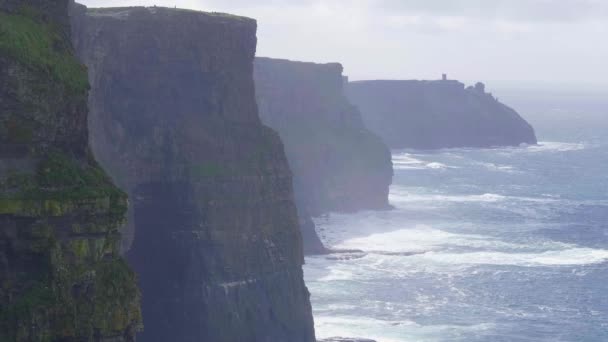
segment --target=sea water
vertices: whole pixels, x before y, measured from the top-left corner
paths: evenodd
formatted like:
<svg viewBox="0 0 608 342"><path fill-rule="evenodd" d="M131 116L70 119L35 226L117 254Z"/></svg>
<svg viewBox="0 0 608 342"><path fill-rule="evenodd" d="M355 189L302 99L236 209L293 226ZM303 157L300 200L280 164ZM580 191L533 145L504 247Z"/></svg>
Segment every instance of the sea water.
<svg viewBox="0 0 608 342"><path fill-rule="evenodd" d="M372 338L380 342L433 341L608 341L608 110L585 115L571 108L541 108L533 121L541 142L536 146L484 149L449 149L437 151L393 150L395 175L389 198L395 210L349 214L333 214L317 219L317 231L330 248L362 251L306 258L305 274L313 305L317 335L321 338L336 336Z"/></svg>

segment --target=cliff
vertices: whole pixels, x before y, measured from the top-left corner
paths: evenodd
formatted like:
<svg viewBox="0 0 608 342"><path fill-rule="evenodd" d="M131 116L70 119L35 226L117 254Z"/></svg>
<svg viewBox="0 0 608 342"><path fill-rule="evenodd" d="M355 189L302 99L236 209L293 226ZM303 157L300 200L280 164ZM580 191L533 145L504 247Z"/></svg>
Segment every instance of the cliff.
<svg viewBox="0 0 608 342"><path fill-rule="evenodd" d="M390 151L378 137L365 128L357 108L350 104L344 95L342 69L341 64L317 64L265 58L257 58L255 64L256 95L262 121L279 133L285 145L288 160L294 175L295 196L303 219L309 214L314 216L331 211L347 212L368 209L388 209L388 193L392 178L392 167ZM317 245L313 231L302 232L311 239L305 241L305 247L314 250Z"/></svg>
<svg viewBox="0 0 608 342"><path fill-rule="evenodd" d="M461 83L450 79L440 81L362 81L349 83L347 92L350 100L360 108L366 125L385 140L391 148L437 149L442 148L473 147L517 146L523 143L536 144L534 129L514 110L501 103L485 90L485 86L480 82L474 87L466 87Z"/></svg>
<svg viewBox="0 0 608 342"><path fill-rule="evenodd" d="M87 140L87 99L88 83L86 69L75 58L70 44L67 1L1 0L0 5L0 341L133 341L135 332L141 325L138 291L134 274L119 256L120 226L124 221L127 204L126 194L116 188L90 155Z"/></svg>
<svg viewBox="0 0 608 342"><path fill-rule="evenodd" d="M250 19L222 14L160 8L136 8L88 9L77 5L73 9L74 41L80 56L88 67L92 86L89 102L91 109L89 124L94 154L117 182L134 200L130 226L133 231L133 242L125 241L128 258L139 275L143 298L143 313L146 329L140 337L145 341L272 341L309 342L315 340L309 294L304 284L302 271L303 257L296 208L294 204L291 175L279 136L260 122L254 94L253 61L256 45L256 22Z"/></svg>

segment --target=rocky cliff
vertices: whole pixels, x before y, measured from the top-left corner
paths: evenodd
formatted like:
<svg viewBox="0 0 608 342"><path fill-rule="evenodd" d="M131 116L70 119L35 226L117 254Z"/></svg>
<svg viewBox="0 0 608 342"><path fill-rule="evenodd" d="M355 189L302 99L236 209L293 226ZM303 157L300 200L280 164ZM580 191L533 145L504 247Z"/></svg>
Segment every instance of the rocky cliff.
<svg viewBox="0 0 608 342"><path fill-rule="evenodd" d="M257 58L255 64L256 95L262 120L265 124L278 131L284 143L288 159L293 172L296 197L302 217L318 215L330 211L351 211L388 208L388 192L392 179L392 168L390 151L378 137L365 128L357 108L350 104L344 94L341 64L317 64L265 58ZM311 240L305 243L305 248L315 249L314 232L304 231L304 236L310 236Z"/></svg>
<svg viewBox="0 0 608 342"><path fill-rule="evenodd" d="M466 87L461 83L450 79L440 81L362 81L349 83L347 92L350 100L360 108L366 125L385 140L391 148L437 149L442 148L471 147L517 146L523 143L533 144L537 142L533 128L514 110L501 103L485 90L485 86L480 82L474 87Z"/></svg>
<svg viewBox="0 0 608 342"><path fill-rule="evenodd" d="M133 341L135 332L141 325L138 291L134 274L119 256L120 226L124 221L127 204L126 194L115 187L90 154L87 141L87 98L88 84L86 70L73 55L70 42L67 1L17 0L1 0L0 5L0 341Z"/></svg>
<svg viewBox="0 0 608 342"><path fill-rule="evenodd" d="M121 187L131 195L134 203L131 218L134 240L123 244L131 263L139 275L143 298L143 315L146 327L141 339L145 341L269 341L311 342L315 340L308 292L304 284L302 270L303 258L297 214L293 199L291 174L279 136L260 122L254 94L253 61L256 45L256 21L224 14L157 8L88 9L78 6L73 8L74 40L80 56L88 67L92 88L89 104L92 110L89 122L93 152Z"/></svg>

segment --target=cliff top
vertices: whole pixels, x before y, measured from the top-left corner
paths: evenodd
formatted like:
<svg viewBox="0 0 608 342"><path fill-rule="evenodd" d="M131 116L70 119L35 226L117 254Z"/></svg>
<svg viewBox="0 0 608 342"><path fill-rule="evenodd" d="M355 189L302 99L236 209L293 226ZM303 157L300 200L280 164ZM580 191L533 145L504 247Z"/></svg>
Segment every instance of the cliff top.
<svg viewBox="0 0 608 342"><path fill-rule="evenodd" d="M214 12L207 12L189 9L173 8L154 6L151 7L135 6L133 7L120 7L98 8L87 8L87 15L101 17L109 17L117 19L126 19L133 15L149 14L169 17L181 15L191 15L212 20L217 20L229 22L240 22L256 25L256 20L251 18L226 13Z"/></svg>
<svg viewBox="0 0 608 342"><path fill-rule="evenodd" d="M343 69L342 64L338 63L318 63L310 62L294 61L286 59L280 59L265 57L256 57L256 63L271 63L275 67L279 67L297 69L306 69L311 70L315 69L319 70L330 69L325 71L336 72L342 75Z"/></svg>
<svg viewBox="0 0 608 342"><path fill-rule="evenodd" d="M416 85L437 85L441 84L460 85L464 86L464 83L456 80L361 80L357 81L351 81L348 83L353 84L393 84Z"/></svg>

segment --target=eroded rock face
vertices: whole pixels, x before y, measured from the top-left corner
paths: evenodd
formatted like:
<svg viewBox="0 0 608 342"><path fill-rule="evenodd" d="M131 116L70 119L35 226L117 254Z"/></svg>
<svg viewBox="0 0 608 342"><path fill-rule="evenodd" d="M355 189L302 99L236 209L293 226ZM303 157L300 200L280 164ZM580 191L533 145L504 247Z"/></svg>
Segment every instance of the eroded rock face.
<svg viewBox="0 0 608 342"><path fill-rule="evenodd" d="M309 342L315 340L309 296L302 275L303 256L289 168L279 136L260 122L254 96L253 61L256 45L256 22L250 19L228 15L158 8L122 8L98 10L74 7L75 46L89 70L92 86L90 101L92 112L89 122L93 152L122 188L132 196L134 205L130 218L134 234L133 244L126 240L124 247L133 266L139 275L143 298L143 313L146 328L140 339L147 341L278 341Z"/></svg>
<svg viewBox="0 0 608 342"><path fill-rule="evenodd" d="M124 220L127 207L127 195L115 187L90 154L87 139L87 101L88 81L85 67L74 56L69 38L68 1L0 1L0 285L0 341L133 341L136 330L141 326L139 295L134 274L119 255L120 227Z"/></svg>
<svg viewBox="0 0 608 342"><path fill-rule="evenodd" d="M437 149L442 148L471 147L515 146L522 144L537 144L534 129L514 110L501 103L490 94L485 92L485 86L479 82L475 87L465 88L464 84L451 80L441 81L368 81L350 82L347 87L349 99L360 108L366 125L386 141L391 148Z"/></svg>
<svg viewBox="0 0 608 342"><path fill-rule="evenodd" d="M255 68L256 95L262 120L265 124L278 131L285 145L288 160L293 171L296 197L301 216L318 215L331 211L351 212L366 209L388 209L388 193L392 178L392 167L390 151L378 137L365 128L357 108L349 103L343 91L342 65L338 64L316 64L256 57ZM312 240L305 240L305 249L313 250L318 247L312 233L304 231L304 236L310 236Z"/></svg>

